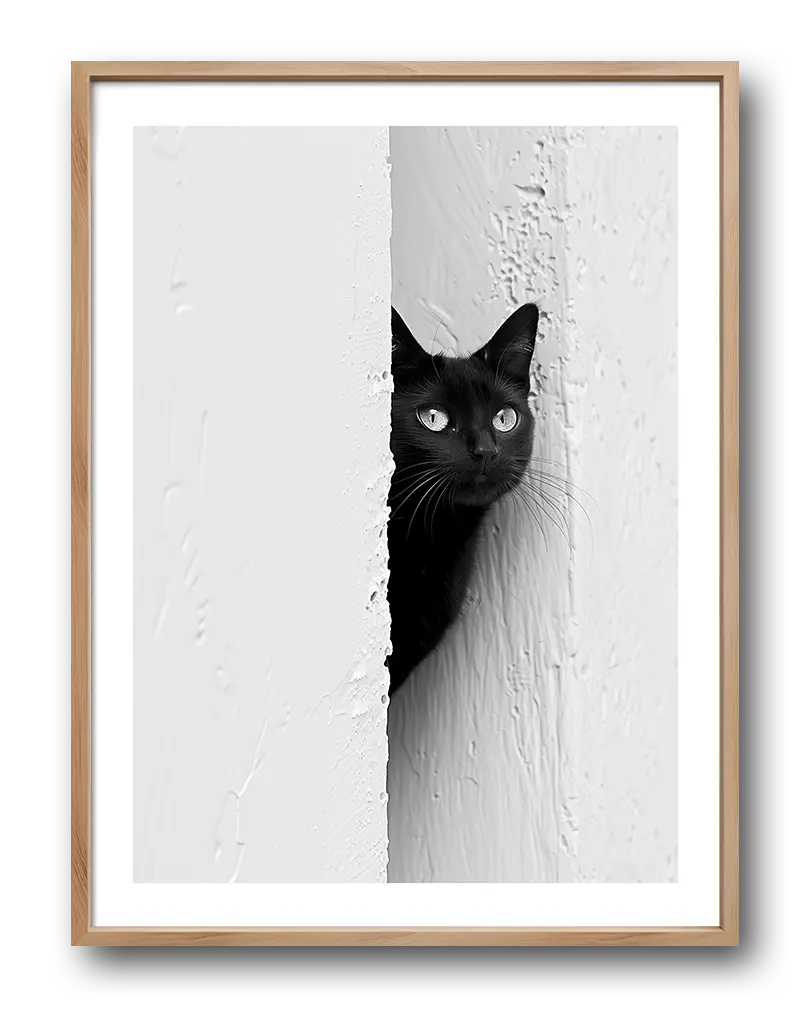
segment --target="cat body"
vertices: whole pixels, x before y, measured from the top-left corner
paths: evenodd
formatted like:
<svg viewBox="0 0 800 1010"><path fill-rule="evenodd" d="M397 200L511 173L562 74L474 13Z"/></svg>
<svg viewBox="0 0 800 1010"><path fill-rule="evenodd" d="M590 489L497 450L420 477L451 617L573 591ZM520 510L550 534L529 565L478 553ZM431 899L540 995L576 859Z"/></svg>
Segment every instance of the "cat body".
<svg viewBox="0 0 800 1010"><path fill-rule="evenodd" d="M388 526L389 570L388 596L391 616L392 655L387 660L394 692L426 655L436 647L461 610L471 574L478 531L486 514L499 499L519 485L529 463L535 424L528 403L531 361L538 323L538 306L529 303L516 310L481 349L471 356L458 358L427 354L417 342L397 312L392 310L393 380L391 449L396 463L389 494L390 521Z"/></svg>

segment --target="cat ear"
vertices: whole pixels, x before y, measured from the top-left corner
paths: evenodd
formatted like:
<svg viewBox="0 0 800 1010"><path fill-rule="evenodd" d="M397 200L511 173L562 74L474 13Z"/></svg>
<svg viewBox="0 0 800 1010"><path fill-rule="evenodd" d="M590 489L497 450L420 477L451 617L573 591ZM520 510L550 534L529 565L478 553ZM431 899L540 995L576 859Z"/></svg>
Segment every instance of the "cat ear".
<svg viewBox="0 0 800 1010"><path fill-rule="evenodd" d="M428 356L416 340L398 312L392 306L391 313L392 345L392 364L394 369L401 368L414 368L421 364Z"/></svg>
<svg viewBox="0 0 800 1010"><path fill-rule="evenodd" d="M490 340L475 356L486 362L488 366L497 372L503 373L524 387L526 391L530 389L530 368L538 326L539 312L536 303L528 303L517 309L499 328Z"/></svg>

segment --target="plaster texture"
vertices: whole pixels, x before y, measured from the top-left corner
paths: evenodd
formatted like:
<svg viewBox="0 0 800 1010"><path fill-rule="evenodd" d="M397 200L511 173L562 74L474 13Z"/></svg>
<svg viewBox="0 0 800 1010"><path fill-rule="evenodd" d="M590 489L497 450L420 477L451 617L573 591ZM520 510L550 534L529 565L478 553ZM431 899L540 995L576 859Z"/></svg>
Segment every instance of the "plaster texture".
<svg viewBox="0 0 800 1010"><path fill-rule="evenodd" d="M322 129L138 128L135 139L135 615L135 878L140 881L384 881L386 872L386 652L390 625L386 598L386 498L392 463L388 447L390 376L390 199L387 128Z"/></svg>
<svg viewBox="0 0 800 1010"><path fill-rule="evenodd" d="M511 499L501 502L485 526L469 603L462 619L392 700L389 716L389 881L669 881L677 878L677 137L670 128L391 128L393 301L425 349L467 354L479 348L518 304L535 298L543 309L535 372L537 519Z"/></svg>

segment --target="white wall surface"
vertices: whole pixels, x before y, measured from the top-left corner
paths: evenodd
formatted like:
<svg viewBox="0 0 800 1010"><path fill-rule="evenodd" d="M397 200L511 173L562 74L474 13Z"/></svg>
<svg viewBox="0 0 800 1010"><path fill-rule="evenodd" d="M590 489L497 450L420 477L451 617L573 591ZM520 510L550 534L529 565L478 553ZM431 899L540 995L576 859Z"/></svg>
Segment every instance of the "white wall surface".
<svg viewBox="0 0 800 1010"><path fill-rule="evenodd" d="M425 348L467 354L479 348L518 304L534 298L543 310L537 349L537 427L533 467L539 471L540 526L521 505L506 499L486 523L468 608L437 651L425 661L390 704L389 823L389 881L663 881L677 878L677 138L674 129L395 128L391 129L393 302ZM562 475L575 483L571 503L557 482Z"/></svg>
<svg viewBox="0 0 800 1010"><path fill-rule="evenodd" d="M137 132L135 190L135 879L146 881L282 881L383 880L385 873L384 545L388 387L385 329L388 295L387 130L141 129ZM477 348L518 302L534 297L542 302L536 456L554 462L541 464L541 527L518 503L504 502L486 531L469 614L392 705L391 880L661 880L674 878L676 839L676 638L675 137L672 131L396 129L392 131L394 300L422 340L429 334L450 351ZM554 482L565 473L580 486L571 505Z"/></svg>
<svg viewBox="0 0 800 1010"><path fill-rule="evenodd" d="M134 376L134 482L135 876L139 881L383 881L386 861L386 713L388 617L385 589L390 344L389 337L389 194L387 129L141 128L135 139Z"/></svg>

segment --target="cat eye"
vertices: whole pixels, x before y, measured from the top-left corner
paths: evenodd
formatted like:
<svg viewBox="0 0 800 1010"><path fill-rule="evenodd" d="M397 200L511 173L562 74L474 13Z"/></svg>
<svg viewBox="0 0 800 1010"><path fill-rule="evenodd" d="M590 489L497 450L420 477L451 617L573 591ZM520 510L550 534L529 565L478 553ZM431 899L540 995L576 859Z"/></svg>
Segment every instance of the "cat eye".
<svg viewBox="0 0 800 1010"><path fill-rule="evenodd" d="M445 429L449 422L449 416L443 409L436 407L426 407L417 409L417 417L424 426L430 430L435 432L439 432Z"/></svg>
<svg viewBox="0 0 800 1010"><path fill-rule="evenodd" d="M513 429L517 423L518 417L516 410L509 406L504 406L493 417L492 422L495 429L501 432L507 432Z"/></svg>

